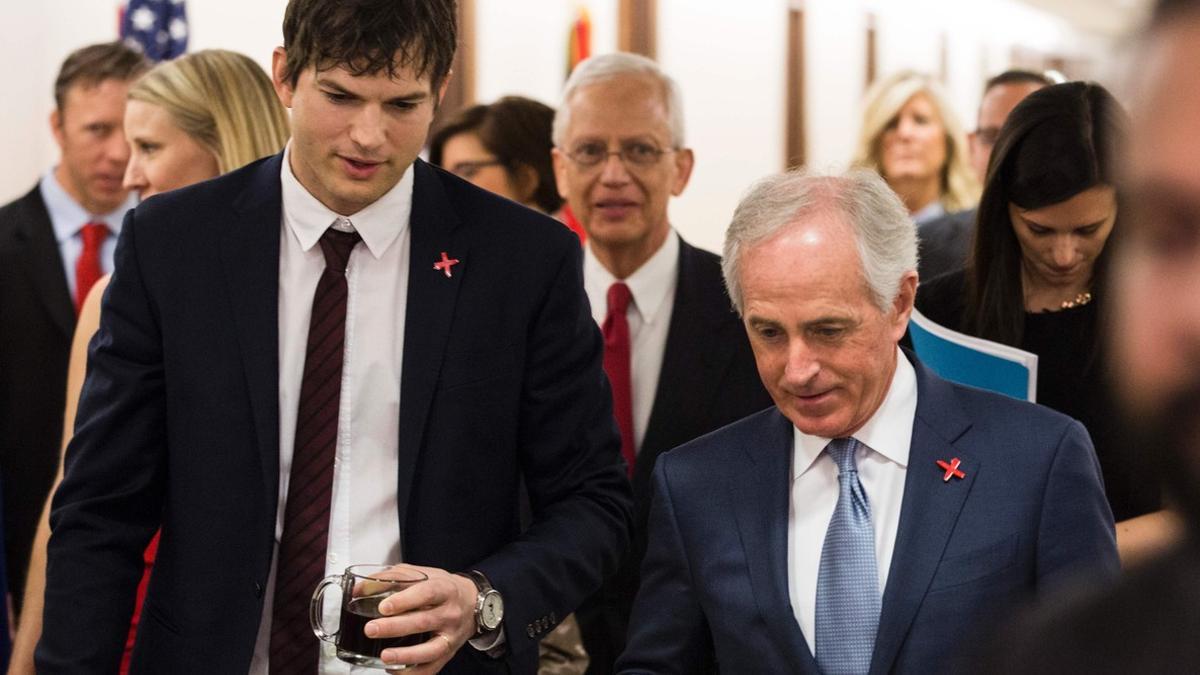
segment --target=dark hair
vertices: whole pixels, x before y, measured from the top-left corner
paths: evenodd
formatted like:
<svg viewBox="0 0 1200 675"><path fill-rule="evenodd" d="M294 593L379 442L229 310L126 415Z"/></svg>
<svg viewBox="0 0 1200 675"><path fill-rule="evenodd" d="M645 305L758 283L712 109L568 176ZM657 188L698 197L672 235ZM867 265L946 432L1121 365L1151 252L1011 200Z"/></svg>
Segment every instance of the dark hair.
<svg viewBox="0 0 1200 675"><path fill-rule="evenodd" d="M1054 80L1043 73L1021 69L1010 69L988 79L983 87L985 94L993 88L998 86L1012 84L1037 84L1043 86L1050 86L1055 84Z"/></svg>
<svg viewBox="0 0 1200 675"><path fill-rule="evenodd" d="M1013 110L1002 127L989 162L985 186L977 213L973 253L967 272L968 282L966 329L974 335L1012 345L1019 345L1024 333L1024 299L1021 273L1022 253L1009 214L1010 202L1023 209L1036 209L1059 203L1093 187L1114 184L1118 159L1116 150L1124 144L1129 122L1124 111L1108 91L1095 83L1073 82L1046 87L1029 95ZM1102 297L1110 248L1106 246L1097 258L1093 272L1093 293Z"/></svg>
<svg viewBox="0 0 1200 675"><path fill-rule="evenodd" d="M531 170L537 182L524 189L530 200L546 213L555 213L561 206L563 201L557 190L551 158L551 131L554 115L553 108L534 100L516 96L507 96L489 105L476 105L459 111L431 136L429 157L432 164L442 166L445 144L453 137L463 133L472 133L478 136L484 148L500 161L514 184L524 186L528 184L527 174L522 175L522 169Z"/></svg>
<svg viewBox="0 0 1200 675"><path fill-rule="evenodd" d="M398 68L411 68L419 75L428 75L435 92L451 68L457 41L456 0L290 0L284 16L283 31L286 58L284 78L294 86L303 70L312 65L319 71L343 66L356 76L386 72L393 77Z"/></svg>
<svg viewBox="0 0 1200 675"><path fill-rule="evenodd" d="M1200 12L1200 0L1158 0L1153 7L1149 24L1151 28L1157 28L1184 15Z"/></svg>
<svg viewBox="0 0 1200 675"><path fill-rule="evenodd" d="M54 85L54 95L56 106L60 112L63 108L67 91L75 85L90 87L110 79L122 81L132 81L149 69L151 65L141 52L121 42L109 42L83 47L69 54L62 64Z"/></svg>

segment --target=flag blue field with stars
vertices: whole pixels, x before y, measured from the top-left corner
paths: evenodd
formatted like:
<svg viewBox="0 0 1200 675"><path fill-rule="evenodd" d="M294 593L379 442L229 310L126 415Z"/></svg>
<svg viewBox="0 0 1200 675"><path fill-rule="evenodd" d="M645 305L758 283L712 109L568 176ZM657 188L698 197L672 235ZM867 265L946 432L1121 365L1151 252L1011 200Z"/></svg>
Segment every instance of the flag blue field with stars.
<svg viewBox="0 0 1200 675"><path fill-rule="evenodd" d="M125 10L121 24L121 39L132 47L140 49L150 60L156 62L173 59L187 52L188 28L184 0L129 0Z"/></svg>

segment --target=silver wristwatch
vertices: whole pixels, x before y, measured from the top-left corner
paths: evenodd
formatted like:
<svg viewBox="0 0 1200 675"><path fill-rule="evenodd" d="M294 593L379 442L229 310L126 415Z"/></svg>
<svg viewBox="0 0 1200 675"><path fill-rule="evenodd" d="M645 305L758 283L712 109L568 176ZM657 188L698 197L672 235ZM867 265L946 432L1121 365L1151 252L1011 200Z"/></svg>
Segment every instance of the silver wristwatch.
<svg viewBox="0 0 1200 675"><path fill-rule="evenodd" d="M503 621L504 613L504 603L500 592L493 588L485 575L478 571L474 570L460 574L471 580L477 588L477 595L474 614L477 636L497 630Z"/></svg>

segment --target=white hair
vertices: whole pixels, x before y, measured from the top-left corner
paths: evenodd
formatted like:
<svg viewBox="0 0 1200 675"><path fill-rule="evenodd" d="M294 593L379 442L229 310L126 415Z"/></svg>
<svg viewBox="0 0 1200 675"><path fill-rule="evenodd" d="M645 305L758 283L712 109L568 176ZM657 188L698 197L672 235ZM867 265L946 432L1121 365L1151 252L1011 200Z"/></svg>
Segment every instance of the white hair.
<svg viewBox="0 0 1200 675"><path fill-rule="evenodd" d="M623 76L634 75L649 76L658 82L661 87L672 139L672 147L678 149L684 147L685 142L682 97L678 84L661 69L655 61L640 55L623 52L617 52L590 57L576 66L564 86L560 103L557 108L552 127L552 140L555 146L563 147L569 123L571 100L576 92L583 87Z"/></svg>
<svg viewBox="0 0 1200 675"><path fill-rule="evenodd" d="M852 170L840 175L819 175L799 169L770 176L754 184L738 205L726 234L722 267L725 282L736 311L743 312L743 297L740 282L740 258L746 250L778 233L786 227L815 214L831 211L842 214L854 231L864 278L876 304L885 314L890 312L905 273L916 269L918 257L916 228L902 202L877 173L866 170Z"/></svg>

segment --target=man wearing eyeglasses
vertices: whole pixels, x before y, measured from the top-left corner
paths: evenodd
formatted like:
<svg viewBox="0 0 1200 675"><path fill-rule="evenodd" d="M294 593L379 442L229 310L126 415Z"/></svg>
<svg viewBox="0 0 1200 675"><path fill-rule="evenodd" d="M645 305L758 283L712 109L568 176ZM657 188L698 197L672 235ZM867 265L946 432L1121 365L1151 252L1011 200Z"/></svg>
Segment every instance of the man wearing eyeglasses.
<svg viewBox="0 0 1200 675"><path fill-rule="evenodd" d="M593 315L605 336L605 367L613 386L614 410L635 493L635 528L633 545L619 573L577 613L593 673L609 673L624 645L625 628L638 584L638 569L646 547L645 525L649 509L651 472L658 454L771 405L758 377L748 342L724 289L718 256L686 244L668 222L668 201L686 188L695 160L684 141L682 106L677 84L650 59L620 52L594 57L580 64L568 79L553 125L553 155L558 189L588 233L583 276Z"/></svg>
<svg viewBox="0 0 1200 675"><path fill-rule="evenodd" d="M1035 91L1055 83L1048 75L1026 70L1008 70L989 79L985 84L978 112L976 130L969 135L969 144L971 163L980 183L985 184L990 155L1000 130L1011 111L1026 97ZM919 275L921 280L927 281L939 275L960 269L967 257L974 230L975 208L942 215L922 225L918 232L920 243Z"/></svg>

